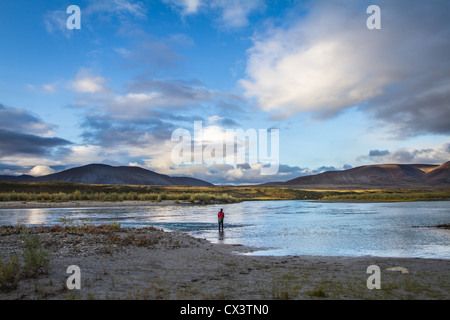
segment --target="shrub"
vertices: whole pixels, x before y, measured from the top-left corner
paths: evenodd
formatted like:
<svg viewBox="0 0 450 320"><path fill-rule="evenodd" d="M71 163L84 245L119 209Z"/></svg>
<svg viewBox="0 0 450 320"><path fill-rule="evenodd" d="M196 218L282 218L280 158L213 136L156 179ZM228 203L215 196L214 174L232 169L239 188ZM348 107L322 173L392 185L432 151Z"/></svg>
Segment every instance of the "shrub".
<svg viewBox="0 0 450 320"><path fill-rule="evenodd" d="M311 297L326 298L328 297L328 295L325 291L325 290L322 286L318 286L320 287L314 288L314 289L307 292L307 294L311 296Z"/></svg>
<svg viewBox="0 0 450 320"><path fill-rule="evenodd" d="M12 256L9 261L5 263L0 260L0 288L5 289L16 289L20 278L20 265L19 260L17 256Z"/></svg>
<svg viewBox="0 0 450 320"><path fill-rule="evenodd" d="M48 273L50 259L48 253L41 244L38 235L30 235L27 231L24 234L24 248L23 257L24 263L23 270L26 276L32 277L36 276L40 274L44 274Z"/></svg>

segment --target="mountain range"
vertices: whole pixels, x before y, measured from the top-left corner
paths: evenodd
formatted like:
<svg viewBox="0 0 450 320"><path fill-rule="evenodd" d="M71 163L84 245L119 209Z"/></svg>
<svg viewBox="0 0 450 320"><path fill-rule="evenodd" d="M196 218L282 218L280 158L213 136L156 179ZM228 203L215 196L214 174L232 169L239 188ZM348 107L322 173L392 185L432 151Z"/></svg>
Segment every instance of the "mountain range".
<svg viewBox="0 0 450 320"><path fill-rule="evenodd" d="M266 186L284 186L330 188L414 188L441 187L450 187L450 161L440 165L414 164L393 164L371 165L356 167L351 169L339 171L329 171L314 175L304 176L284 182L275 182L263 184Z"/></svg>
<svg viewBox="0 0 450 320"><path fill-rule="evenodd" d="M283 182L273 182L262 184L261 186L296 187L305 188L425 188L431 187L436 188L450 188L450 161L440 165L414 164L387 164L362 166L340 171L329 171L314 175L304 176ZM117 167L101 164L92 164L66 170L58 173L37 177L28 175L14 176L0 176L0 181L31 182L46 182L59 181L75 183L96 184L141 185L180 186L214 186L211 183L190 177L172 177L138 167L121 166Z"/></svg>
<svg viewBox="0 0 450 320"><path fill-rule="evenodd" d="M0 176L0 181L33 182L49 182L58 181L75 183L94 184L138 185L180 186L214 186L211 183L201 180L189 177L171 177L138 167L121 166L117 167L101 164L91 164L84 166L78 167L66 170L58 173L37 177L25 175L19 176Z"/></svg>

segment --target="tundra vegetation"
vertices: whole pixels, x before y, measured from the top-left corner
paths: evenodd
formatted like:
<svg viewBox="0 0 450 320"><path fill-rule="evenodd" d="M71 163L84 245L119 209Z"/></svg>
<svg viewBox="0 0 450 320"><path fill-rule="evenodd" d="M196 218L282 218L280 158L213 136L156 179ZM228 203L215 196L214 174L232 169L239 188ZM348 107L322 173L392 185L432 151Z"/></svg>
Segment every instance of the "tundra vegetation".
<svg viewBox="0 0 450 320"><path fill-rule="evenodd" d="M16 289L18 284L21 279L39 276L41 274L47 274L50 266L50 258L49 253L42 244L38 235L36 234L31 234L28 227L18 224L17 226L2 230L1 235L5 235L6 231L21 234L23 251L22 256L14 255L10 256L7 261L0 260L0 289L5 290Z"/></svg>
<svg viewBox="0 0 450 320"><path fill-rule="evenodd" d="M188 202L201 204L222 203L232 203L244 201L271 200L315 200L338 201L413 201L450 200L450 189L379 189L367 190L357 189L353 190L337 189L332 190L322 189L305 189L290 187L244 186L185 187L181 186L137 186L115 185L95 185L58 182L42 182L38 183L20 182L0 182L0 202L11 201L30 201L53 202L82 201L106 201L110 202L133 201L150 201L159 202L168 200L182 202Z"/></svg>

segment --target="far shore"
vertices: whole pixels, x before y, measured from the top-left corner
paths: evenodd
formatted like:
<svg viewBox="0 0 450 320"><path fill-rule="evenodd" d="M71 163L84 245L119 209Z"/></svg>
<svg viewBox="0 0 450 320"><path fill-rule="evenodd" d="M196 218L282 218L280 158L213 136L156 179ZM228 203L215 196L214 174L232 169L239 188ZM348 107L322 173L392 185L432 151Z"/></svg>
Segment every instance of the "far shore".
<svg viewBox="0 0 450 320"><path fill-rule="evenodd" d="M330 203L384 203L405 202L427 202L446 201L450 201L450 197L445 199L427 199L407 200L400 200L402 199L394 200L396 199L390 200L366 200L346 199L338 199L328 200L324 199L312 200L310 200L315 202Z"/></svg>
<svg viewBox="0 0 450 320"><path fill-rule="evenodd" d="M179 201L165 200L160 202L150 201L115 201L117 202L109 201L79 201L57 202L26 201L14 201L0 202L0 209L22 209L45 208L78 208L101 207L122 207L145 206L172 206L176 205L183 206L187 206L198 205L188 201Z"/></svg>

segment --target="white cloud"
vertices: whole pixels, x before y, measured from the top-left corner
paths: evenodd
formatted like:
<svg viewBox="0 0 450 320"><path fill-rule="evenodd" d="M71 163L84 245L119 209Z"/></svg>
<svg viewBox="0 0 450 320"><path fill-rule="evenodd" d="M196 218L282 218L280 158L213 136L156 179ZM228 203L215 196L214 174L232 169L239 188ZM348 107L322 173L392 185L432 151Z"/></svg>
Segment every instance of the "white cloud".
<svg viewBox="0 0 450 320"><path fill-rule="evenodd" d="M28 174L29 174L33 176L39 176L48 175L54 173L55 171L51 168L47 166L39 165L37 165L30 170Z"/></svg>
<svg viewBox="0 0 450 320"><path fill-rule="evenodd" d="M300 111L335 112L347 107L360 103L382 92L382 87L396 80L384 59L378 57L385 47L379 37L372 38L355 14L351 5L335 6L321 3L306 18L288 29L274 28L254 39L254 46L250 49L247 70L248 78L240 81L248 96L257 98L260 108L266 111L273 111L286 117Z"/></svg>
<svg viewBox="0 0 450 320"><path fill-rule="evenodd" d="M102 161L106 156L104 151L102 147L91 145L79 145L71 147L71 151L64 160L64 163L82 164L97 163Z"/></svg>
<svg viewBox="0 0 450 320"><path fill-rule="evenodd" d="M34 168L38 162L42 166L50 167L53 166L58 166L63 165L62 161L48 159L48 158L33 156L27 156L16 155L12 156L8 156L2 157L1 162L2 165L6 165L15 166L19 165L23 168ZM29 174L29 170L28 173L20 172L20 174Z"/></svg>
<svg viewBox="0 0 450 320"><path fill-rule="evenodd" d="M229 170L228 170L225 175L225 178L230 181L237 180L241 179L244 175L244 171L238 168L234 168Z"/></svg>
<svg viewBox="0 0 450 320"><path fill-rule="evenodd" d="M138 164L140 163L135 162L131 162L127 165L133 167L140 167L143 165Z"/></svg>
<svg viewBox="0 0 450 320"><path fill-rule="evenodd" d="M42 89L49 93L54 93L56 92L56 88L54 84L44 84L43 86L42 84Z"/></svg>
<svg viewBox="0 0 450 320"><path fill-rule="evenodd" d="M230 28L238 28L247 26L249 23L248 17L252 12L266 8L263 0L248 0L244 1L236 0L215 0L210 3L212 8L219 8L222 13L222 23L225 27Z"/></svg>
<svg viewBox="0 0 450 320"><path fill-rule="evenodd" d="M132 107L150 105L156 102L158 98L162 97L159 93L155 92L150 92L148 93L129 93L125 95L121 96L117 96L113 99L114 103L113 104L118 106L119 108L128 107Z"/></svg>
<svg viewBox="0 0 450 320"><path fill-rule="evenodd" d="M100 76L94 75L85 69L80 70L71 84L72 90L79 93L96 93L108 91L104 85L106 83L106 79Z"/></svg>
<svg viewBox="0 0 450 320"><path fill-rule="evenodd" d="M40 93L49 94L53 94L57 92L58 85L60 84L61 80L60 80L53 83L47 83L40 85L27 84L26 86L30 91Z"/></svg>
<svg viewBox="0 0 450 320"><path fill-rule="evenodd" d="M184 8L184 14L187 14L196 13L201 5L202 4L200 0L183 0Z"/></svg>
<svg viewBox="0 0 450 320"><path fill-rule="evenodd" d="M211 126L206 126L202 127L201 136L202 134L202 140L204 144L211 144L220 143L225 140L226 136L226 132L225 129L219 126L215 125L209 125Z"/></svg>
<svg viewBox="0 0 450 320"><path fill-rule="evenodd" d="M442 118L449 106L439 102L439 108L434 108L435 102L444 100L429 94L430 90L448 82L449 78L440 71L449 67L448 58L449 51L448 36L448 21L439 13L448 9L448 1L427 2L420 6L412 6L406 1L382 1L380 5L382 12L382 30L368 30L365 23L368 16L363 5L358 1L344 0L312 1L307 14L281 27L270 27L263 33L257 34L253 40L253 47L248 51L247 76L240 82L247 96L255 99L261 109L283 118L302 112L311 112L326 116L333 115L348 107L369 103L377 117L389 121L389 113L399 110L405 115L420 122L418 100L421 107L441 110L438 117L434 111L426 114L429 128L436 118ZM397 104L399 94L409 100ZM396 123L402 122L400 112L395 119ZM384 101L377 101L381 97L385 97Z"/></svg>
<svg viewBox="0 0 450 320"><path fill-rule="evenodd" d="M181 15L184 16L198 14L201 8L206 8L205 11L220 11L220 23L224 28L231 29L243 27L249 24L248 16L252 13L259 10L265 9L265 5L263 0L247 0L243 1L237 0L208 0L210 1L202 0L164 0L164 2L173 6L181 10Z"/></svg>
<svg viewBox="0 0 450 320"><path fill-rule="evenodd" d="M103 102L103 103L107 110L114 113L114 117L118 119L138 119L145 115L151 115L154 110L161 108L179 108L191 103L193 102L175 96L167 95L159 91L152 91L150 92L133 92L123 95L118 95Z"/></svg>
<svg viewBox="0 0 450 320"><path fill-rule="evenodd" d="M183 14L193 14L197 13L199 9L202 5L202 1L200 0L183 0L179 1L183 7Z"/></svg>
<svg viewBox="0 0 450 320"><path fill-rule="evenodd" d="M126 94L96 96L93 100L89 102L89 99L80 99L77 105L88 105L92 102L98 105L102 105L106 111L113 112L116 118L128 119L135 118L140 119L145 115L153 115L154 110L181 109L186 109L194 106L198 108L201 104L211 100L217 96L220 96L220 92L218 93L207 89L202 86L198 86L194 84L180 82L173 80L159 80L154 79L146 81L139 81L131 83L128 89L130 92ZM108 91L104 87L104 91Z"/></svg>
<svg viewBox="0 0 450 320"><path fill-rule="evenodd" d="M215 116L212 116L208 118L208 122L211 124L213 124L219 121L223 120L223 117L217 115L213 115Z"/></svg>
<svg viewBox="0 0 450 320"><path fill-rule="evenodd" d="M200 7L204 5L203 0L163 0L163 2L173 6L181 9L181 12L182 16L190 15L195 14L199 11Z"/></svg>

